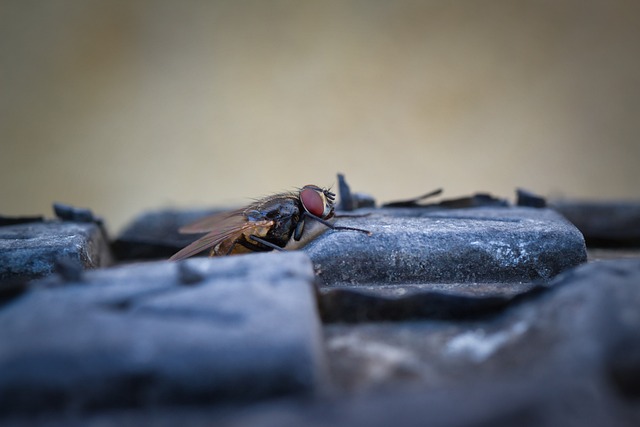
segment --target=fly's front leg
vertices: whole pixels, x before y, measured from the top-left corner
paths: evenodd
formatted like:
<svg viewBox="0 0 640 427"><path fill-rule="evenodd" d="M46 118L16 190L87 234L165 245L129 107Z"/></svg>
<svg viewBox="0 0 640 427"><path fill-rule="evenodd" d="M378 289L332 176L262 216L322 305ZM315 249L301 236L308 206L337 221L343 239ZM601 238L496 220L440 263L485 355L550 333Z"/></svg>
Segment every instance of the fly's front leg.
<svg viewBox="0 0 640 427"><path fill-rule="evenodd" d="M294 231L293 237L295 241L300 241L301 237L302 239L302 234L304 230L305 221L305 217L304 214L303 214L297 224Z"/></svg>
<svg viewBox="0 0 640 427"><path fill-rule="evenodd" d="M225 254L225 256L227 256L231 254L235 247L238 242L237 240L233 242L229 249Z"/></svg>
<svg viewBox="0 0 640 427"><path fill-rule="evenodd" d="M367 212L369 213L357 214L339 214L334 215L334 218L360 218L367 217L371 215L371 212Z"/></svg>
<svg viewBox="0 0 640 427"><path fill-rule="evenodd" d="M272 243L257 236L252 234L248 237L254 241L275 250L284 251L284 249ZM258 246L248 241L243 241L245 242L240 242L242 245L250 249L257 248L252 250L261 251L265 251L265 249Z"/></svg>
<svg viewBox="0 0 640 427"><path fill-rule="evenodd" d="M274 245L254 235L251 235L250 238L256 242L260 243L268 247L266 248L257 244L247 240L243 237L235 241L231 244L229 248L223 255L230 255L233 251L237 244L251 251L256 252L265 252L269 248L273 248ZM212 256L216 254L212 248ZM277 249L282 249L281 247Z"/></svg>
<svg viewBox="0 0 640 427"><path fill-rule="evenodd" d="M370 236L372 234L370 231L362 229L351 227L340 226L336 226L330 222L312 214L308 212L304 212L301 217L301 222L305 220L305 216L309 217L319 222L324 225L333 230L348 230L362 232Z"/></svg>

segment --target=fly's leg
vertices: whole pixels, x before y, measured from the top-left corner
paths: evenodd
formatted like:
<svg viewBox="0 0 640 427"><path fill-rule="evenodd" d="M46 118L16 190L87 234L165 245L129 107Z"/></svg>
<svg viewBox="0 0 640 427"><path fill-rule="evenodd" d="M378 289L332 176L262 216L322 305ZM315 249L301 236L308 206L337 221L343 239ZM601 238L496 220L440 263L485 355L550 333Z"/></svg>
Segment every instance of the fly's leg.
<svg viewBox="0 0 640 427"><path fill-rule="evenodd" d="M232 243L227 251L223 254L219 254L218 251L220 248L220 244L210 249L210 255L211 257L216 256L226 256L230 255L233 251L236 245L237 243L238 245L238 240L237 240Z"/></svg>
<svg viewBox="0 0 640 427"><path fill-rule="evenodd" d="M248 237L254 241L270 248L274 250L284 251L284 249L272 243L257 236L252 234ZM258 251L265 251L265 249L255 244L248 241L240 241L239 243L251 250Z"/></svg>
<svg viewBox="0 0 640 427"><path fill-rule="evenodd" d="M224 255L230 255L238 244L242 246L251 251L258 252L264 252L269 250L264 247L251 242L243 238L243 240L236 240L229 248ZM256 242L260 243L265 246L272 249L283 250L283 249L269 242L254 235L250 235L250 238Z"/></svg>
<svg viewBox="0 0 640 427"><path fill-rule="evenodd" d="M303 215L298 222L298 223L295 228L294 231L293 237L295 241L299 241L301 239L305 224L305 219L304 215Z"/></svg>
<svg viewBox="0 0 640 427"><path fill-rule="evenodd" d="M339 214L334 215L334 218L358 218L367 217L371 215L371 212L367 212L369 213L359 214Z"/></svg>
<svg viewBox="0 0 640 427"><path fill-rule="evenodd" d="M372 233L368 230L361 229L357 228L341 226L336 226L328 221L321 218L306 211L302 214L301 221L304 221L305 216L309 217L319 222L324 225L333 230L346 230L362 232L370 236Z"/></svg>
<svg viewBox="0 0 640 427"><path fill-rule="evenodd" d="M227 256L231 254L235 247L238 242L237 240L233 242L229 249L225 254L225 256Z"/></svg>

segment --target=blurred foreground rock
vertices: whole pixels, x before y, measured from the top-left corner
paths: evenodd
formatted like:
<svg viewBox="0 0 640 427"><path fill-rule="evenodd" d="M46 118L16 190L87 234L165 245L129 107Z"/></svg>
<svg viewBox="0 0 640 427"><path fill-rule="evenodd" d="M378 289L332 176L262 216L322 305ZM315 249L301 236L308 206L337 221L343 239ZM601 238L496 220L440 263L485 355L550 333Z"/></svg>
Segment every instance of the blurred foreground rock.
<svg viewBox="0 0 640 427"><path fill-rule="evenodd" d="M93 410L101 408L184 403L210 403L233 399L248 400L290 393L314 393L326 381L325 360L312 286L313 272L308 258L300 253L278 253L219 259L193 259L178 263L148 263L87 272L80 282L64 282L55 277L33 285L31 290L0 307L0 414L39 412L49 410Z"/></svg>
<svg viewBox="0 0 640 427"><path fill-rule="evenodd" d="M637 426L640 420L640 288L640 260L593 262L556 277L548 289L488 319L470 322L419 321L394 323L365 323L354 326L333 325L326 328L326 341L333 379L342 392L311 400L283 399L237 407L217 407L208 406L105 412L80 418L66 416L49 418L44 425L63 426L75 424L108 426L169 425L208 426L326 426L478 426L494 425L541 426Z"/></svg>

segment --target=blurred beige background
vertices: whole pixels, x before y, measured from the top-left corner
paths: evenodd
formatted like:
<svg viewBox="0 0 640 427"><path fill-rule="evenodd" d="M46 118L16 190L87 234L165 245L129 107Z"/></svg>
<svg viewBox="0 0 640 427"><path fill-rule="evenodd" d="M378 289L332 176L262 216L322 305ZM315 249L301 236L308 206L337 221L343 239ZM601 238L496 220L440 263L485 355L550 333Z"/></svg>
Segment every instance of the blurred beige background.
<svg viewBox="0 0 640 427"><path fill-rule="evenodd" d="M511 198L516 185L544 194L596 198L638 198L640 194L640 2L636 1L268 1L196 1L108 0L0 1L0 214L50 214L52 200L89 207L106 218L110 230L116 231L144 209L172 206L234 205L250 198L310 183L326 186L336 184L335 172L343 171L354 189L369 192L380 201L409 197L443 186L446 196L460 196L480 190Z"/></svg>

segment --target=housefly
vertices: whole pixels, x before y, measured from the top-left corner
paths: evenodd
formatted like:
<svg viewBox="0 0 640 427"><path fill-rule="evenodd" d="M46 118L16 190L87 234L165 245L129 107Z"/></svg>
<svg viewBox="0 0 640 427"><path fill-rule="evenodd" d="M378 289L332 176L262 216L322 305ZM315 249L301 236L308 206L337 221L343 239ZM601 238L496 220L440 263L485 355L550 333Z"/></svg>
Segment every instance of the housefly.
<svg viewBox="0 0 640 427"><path fill-rule="evenodd" d="M326 229L359 231L371 235L369 231L361 229L334 225L335 219L335 194L326 189L313 185L306 185L297 191L277 194L260 199L243 208L216 214L202 219L180 229L180 233L208 233L172 256L169 260L180 260L210 249L210 256L221 256L247 252L257 252L275 250L293 250L302 247Z"/></svg>

